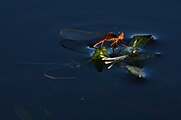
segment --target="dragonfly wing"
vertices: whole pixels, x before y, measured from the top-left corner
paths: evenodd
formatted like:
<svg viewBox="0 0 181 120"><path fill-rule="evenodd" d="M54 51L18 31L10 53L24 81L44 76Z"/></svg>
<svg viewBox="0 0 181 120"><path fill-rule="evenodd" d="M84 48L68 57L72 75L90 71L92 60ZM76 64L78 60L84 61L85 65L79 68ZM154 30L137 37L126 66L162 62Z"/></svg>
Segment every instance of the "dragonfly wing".
<svg viewBox="0 0 181 120"><path fill-rule="evenodd" d="M88 46L81 42L72 40L61 40L60 43L61 46L65 48L76 52L81 53L85 55L90 57L93 52L95 49L93 48L88 47Z"/></svg>
<svg viewBox="0 0 181 120"><path fill-rule="evenodd" d="M92 32L80 30L72 29L63 29L60 31L60 35L65 39L61 39L60 44L63 47L77 52L82 53L86 55L90 56L90 54L96 49L91 48L92 45L96 43L96 39L99 38L103 37L104 35L104 34L96 32Z"/></svg>
<svg viewBox="0 0 181 120"><path fill-rule="evenodd" d="M105 35L103 33L93 32L86 31L73 29L62 29L60 32L60 34L63 38L71 40L91 40L102 37Z"/></svg>

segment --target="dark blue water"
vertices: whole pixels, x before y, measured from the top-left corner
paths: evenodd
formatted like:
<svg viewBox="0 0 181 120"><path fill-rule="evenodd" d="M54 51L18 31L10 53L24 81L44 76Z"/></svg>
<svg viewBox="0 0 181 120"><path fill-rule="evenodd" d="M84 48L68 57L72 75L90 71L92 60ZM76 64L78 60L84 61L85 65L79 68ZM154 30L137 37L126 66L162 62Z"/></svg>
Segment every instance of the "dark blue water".
<svg viewBox="0 0 181 120"><path fill-rule="evenodd" d="M181 2L177 0L167 0L163 1L149 0L115 0L111 1L103 0L98 1L94 0L89 1L81 0L59 0L50 1L44 0L28 1L19 0L13 1L0 1L0 41L1 39L0 50L1 56L0 63L0 120L20 120L14 106L18 106L31 115L34 120L102 120L130 120L134 119L147 120L181 120L181 101L180 60L180 34L181 20L180 9ZM157 38L154 46L147 48L152 52L161 52L162 56L152 60L146 61L144 65L147 77L144 81L137 81L127 73L125 73L119 69L114 69L111 71L105 71L101 73L96 72L93 65L84 65L79 70L72 69L64 70L59 71L61 75L75 75L79 78L75 80L52 80L43 76L47 69L54 67L58 67L58 65L46 64L18 64L21 63L58 63L63 64L72 61L81 62L88 59L84 55L62 48L59 44L60 38L59 31L65 28L71 28L91 31L106 32L110 31L115 32L124 31L128 37L134 34L143 33L153 34Z"/></svg>

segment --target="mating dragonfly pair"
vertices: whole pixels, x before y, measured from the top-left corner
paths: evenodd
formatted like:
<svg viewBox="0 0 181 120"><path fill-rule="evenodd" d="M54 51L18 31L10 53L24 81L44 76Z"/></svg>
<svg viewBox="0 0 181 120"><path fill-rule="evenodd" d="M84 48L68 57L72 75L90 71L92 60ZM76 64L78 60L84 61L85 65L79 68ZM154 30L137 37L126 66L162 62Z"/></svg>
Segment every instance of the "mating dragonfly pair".
<svg viewBox="0 0 181 120"><path fill-rule="evenodd" d="M151 42L153 40L153 36L149 34L147 35L136 35L131 38L125 40L124 33L125 32L121 32L117 35L111 32L105 33L101 33L85 31L73 29L64 29L60 31L60 34L64 39L61 40L60 43L62 47L75 51L89 55L91 49L91 62L95 62L95 66L97 70L97 71L101 72L102 71L104 67L102 66L106 65L110 65L106 68L111 69L113 65L115 65L122 68L125 68L132 74L139 77L144 77L144 75L142 69L137 63L142 60L155 57L158 55L156 54L149 54L141 53L141 47L143 47L147 44ZM118 48L116 51L113 49ZM108 49L112 49L112 53L110 50Z"/></svg>

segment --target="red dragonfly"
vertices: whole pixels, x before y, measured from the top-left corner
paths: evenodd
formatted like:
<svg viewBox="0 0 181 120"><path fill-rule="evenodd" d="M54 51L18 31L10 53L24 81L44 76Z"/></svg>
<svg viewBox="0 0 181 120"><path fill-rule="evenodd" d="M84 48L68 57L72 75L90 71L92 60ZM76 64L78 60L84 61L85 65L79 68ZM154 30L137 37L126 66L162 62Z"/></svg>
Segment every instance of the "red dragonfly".
<svg viewBox="0 0 181 120"><path fill-rule="evenodd" d="M106 33L104 38L95 44L94 47L95 47L100 44L104 45L102 44L106 41L112 41L112 44L110 45L113 49L113 45L116 44L118 47L118 42L123 40L124 38L124 34L125 33L121 32L117 35L114 34L110 32Z"/></svg>
<svg viewBox="0 0 181 120"><path fill-rule="evenodd" d="M124 32L121 32L117 35L114 34L110 32L104 33L106 34L96 32L92 32L79 30L73 29L64 29L60 31L60 35L64 38L66 39L78 41L81 40L91 40L99 38L102 39L96 43L94 43L93 47L95 47L99 45L100 43L102 47L102 45L103 45L105 41L110 41L112 42L110 46L113 48L114 48L114 44L116 44L118 47L118 43L121 41L123 41L124 43L124 44L120 44L126 47L125 42L123 40L124 38Z"/></svg>

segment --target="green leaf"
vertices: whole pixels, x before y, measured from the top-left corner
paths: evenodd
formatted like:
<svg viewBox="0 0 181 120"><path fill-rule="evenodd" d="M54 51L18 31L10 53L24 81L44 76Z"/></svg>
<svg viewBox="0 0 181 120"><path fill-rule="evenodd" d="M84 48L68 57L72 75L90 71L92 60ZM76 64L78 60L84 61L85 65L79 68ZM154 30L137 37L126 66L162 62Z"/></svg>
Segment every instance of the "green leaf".
<svg viewBox="0 0 181 120"><path fill-rule="evenodd" d="M90 61L95 62L95 67L98 72L102 72L103 71L103 67L104 63L102 60L103 55L104 56L108 56L109 54L107 49L103 46L102 46L98 48L97 48L93 54L92 56L92 60Z"/></svg>
<svg viewBox="0 0 181 120"><path fill-rule="evenodd" d="M130 73L134 75L139 77L143 77L143 73L141 69L137 67L128 65L125 66Z"/></svg>
<svg viewBox="0 0 181 120"><path fill-rule="evenodd" d="M128 46L133 46L134 41L137 39L137 43L136 46L139 47L143 47L149 43L153 40L153 36L151 35L135 35L137 36L133 36L133 38L131 42L130 42Z"/></svg>
<svg viewBox="0 0 181 120"><path fill-rule="evenodd" d="M101 56L108 56L109 55L108 50L104 47L100 47L96 49L92 56L92 60L99 60L103 57Z"/></svg>
<svg viewBox="0 0 181 120"><path fill-rule="evenodd" d="M95 63L95 67L98 72L102 72L103 71L103 67L104 63L102 60L96 60Z"/></svg>

